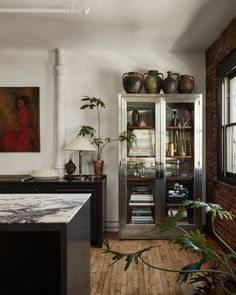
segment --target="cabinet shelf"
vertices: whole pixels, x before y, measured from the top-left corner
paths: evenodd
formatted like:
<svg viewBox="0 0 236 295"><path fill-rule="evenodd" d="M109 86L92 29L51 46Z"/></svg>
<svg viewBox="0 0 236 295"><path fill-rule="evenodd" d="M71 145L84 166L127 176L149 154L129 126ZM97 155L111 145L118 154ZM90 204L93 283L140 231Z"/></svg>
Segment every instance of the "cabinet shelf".
<svg viewBox="0 0 236 295"><path fill-rule="evenodd" d="M181 203L167 203L166 206L168 208L177 207L181 207L185 206Z"/></svg>
<svg viewBox="0 0 236 295"><path fill-rule="evenodd" d="M184 129L189 130L193 129L193 126L168 126L167 125L166 130L183 130Z"/></svg>
<svg viewBox="0 0 236 295"><path fill-rule="evenodd" d="M152 158L153 160L154 156L155 155L151 156L139 155L138 156L134 155L136 156L129 156L128 154L128 158Z"/></svg>
<svg viewBox="0 0 236 295"><path fill-rule="evenodd" d="M129 181L138 181L136 182L141 181L153 181L156 179L153 177L142 177L128 176L127 179Z"/></svg>
<svg viewBox="0 0 236 295"><path fill-rule="evenodd" d="M182 156L178 155L180 156L176 156L170 157L169 156L165 158L167 159L165 160L179 159L191 159L194 157L190 155Z"/></svg>
<svg viewBox="0 0 236 295"><path fill-rule="evenodd" d="M140 129L145 130L146 129L150 130L154 130L156 129L152 126L144 126L146 127L142 126L136 126L128 125L127 128L129 130L139 129L140 131Z"/></svg>
<svg viewBox="0 0 236 295"><path fill-rule="evenodd" d="M171 177L166 177L166 181L190 181L194 179L193 177L183 177L169 176Z"/></svg>
<svg viewBox="0 0 236 295"><path fill-rule="evenodd" d="M154 203L129 203L129 207L154 207Z"/></svg>

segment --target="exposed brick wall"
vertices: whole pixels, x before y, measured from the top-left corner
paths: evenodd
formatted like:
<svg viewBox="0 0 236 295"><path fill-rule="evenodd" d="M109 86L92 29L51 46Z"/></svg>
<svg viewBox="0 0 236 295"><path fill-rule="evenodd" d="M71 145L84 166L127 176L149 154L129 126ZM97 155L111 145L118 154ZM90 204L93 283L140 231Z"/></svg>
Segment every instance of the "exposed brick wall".
<svg viewBox="0 0 236 295"><path fill-rule="evenodd" d="M232 211L236 216L236 187L225 184L217 180L217 165L219 160L217 156L218 122L218 118L217 114L218 110L217 85L217 66L230 52L236 48L236 17L229 24L216 41L210 46L206 52L206 195L207 201L221 204L227 210ZM236 220L234 221L219 221L217 224L217 230L234 249L236 249Z"/></svg>

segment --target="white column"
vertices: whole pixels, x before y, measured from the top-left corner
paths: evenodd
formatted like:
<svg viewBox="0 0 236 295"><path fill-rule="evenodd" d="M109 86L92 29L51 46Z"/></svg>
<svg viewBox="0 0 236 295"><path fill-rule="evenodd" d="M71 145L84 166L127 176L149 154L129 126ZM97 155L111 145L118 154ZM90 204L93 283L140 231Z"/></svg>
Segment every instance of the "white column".
<svg viewBox="0 0 236 295"><path fill-rule="evenodd" d="M56 50L56 60L55 73L56 87L57 109L57 120L56 153L56 167L59 171L59 175L62 177L64 176L65 154L64 148L65 148L66 129L65 128L65 114L66 92L66 63L65 50L62 48Z"/></svg>

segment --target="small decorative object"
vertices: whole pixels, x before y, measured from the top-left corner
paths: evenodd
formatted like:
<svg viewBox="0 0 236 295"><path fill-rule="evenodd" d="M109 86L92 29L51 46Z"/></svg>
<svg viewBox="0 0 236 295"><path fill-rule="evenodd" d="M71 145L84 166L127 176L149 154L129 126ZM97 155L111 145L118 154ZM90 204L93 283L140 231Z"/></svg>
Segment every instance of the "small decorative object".
<svg viewBox="0 0 236 295"><path fill-rule="evenodd" d="M142 168L140 164L138 163L136 163L134 167L133 173L135 175L133 176L140 177L142 172Z"/></svg>
<svg viewBox="0 0 236 295"><path fill-rule="evenodd" d="M124 73L122 78L123 86L126 92L127 93L136 94L141 92L143 85L143 76L141 73L135 72L127 72L129 73Z"/></svg>
<svg viewBox="0 0 236 295"><path fill-rule="evenodd" d="M171 94L177 93L177 89L179 81L179 74L177 73L172 73L171 71L167 71L167 77L163 80L162 85L162 89L164 93ZM176 79L173 78L173 76L176 76Z"/></svg>
<svg viewBox="0 0 236 295"><path fill-rule="evenodd" d="M71 159L65 164L65 169L67 174L70 175L74 174L75 170L76 170L76 166Z"/></svg>
<svg viewBox="0 0 236 295"><path fill-rule="evenodd" d="M31 176L36 179L55 179L59 177L59 174L58 169L48 169L42 168L44 169L33 169L31 173Z"/></svg>
<svg viewBox="0 0 236 295"><path fill-rule="evenodd" d="M159 93L161 89L161 86L163 78L163 74L158 72L157 70L149 70L148 73L144 73L143 78L144 76L144 88L146 93Z"/></svg>
<svg viewBox="0 0 236 295"><path fill-rule="evenodd" d="M194 77L190 75L181 75L179 79L178 90L178 92L184 94L188 94L192 93L194 86Z"/></svg>
<svg viewBox="0 0 236 295"><path fill-rule="evenodd" d="M140 115L138 111L139 110L133 110L132 113L131 118L132 116L132 126L135 127L139 126L140 120Z"/></svg>
<svg viewBox="0 0 236 295"><path fill-rule="evenodd" d="M171 122L171 124L169 125L174 126L178 126L179 121L177 117L177 113L176 110L173 110L173 114Z"/></svg>

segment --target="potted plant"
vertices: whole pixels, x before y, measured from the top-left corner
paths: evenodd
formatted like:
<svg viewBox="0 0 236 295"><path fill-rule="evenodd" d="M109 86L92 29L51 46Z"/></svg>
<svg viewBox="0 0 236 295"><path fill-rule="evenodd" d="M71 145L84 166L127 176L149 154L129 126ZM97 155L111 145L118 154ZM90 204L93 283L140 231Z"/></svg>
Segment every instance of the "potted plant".
<svg viewBox="0 0 236 295"><path fill-rule="evenodd" d="M113 139L109 137L103 139L101 136L101 130L100 109L105 107L105 103L101 99L93 97L85 96L80 100L84 103L80 109L96 110L97 118L97 127L96 129L88 125L81 125L78 136L87 136L91 139L92 143L96 146L97 150L96 160L94 162L94 166L95 176L100 177L102 176L103 166L104 162L102 159L102 153L104 149L107 144L116 141L127 141L128 149L136 142L136 138L135 134L131 131L124 132L120 134L118 138Z"/></svg>
<svg viewBox="0 0 236 295"><path fill-rule="evenodd" d="M164 271L173 272L177 272L177 283L197 283L197 286L194 290L194 294L219 294L219 289L224 289L225 294L236 294L236 253L224 240L216 231L215 226L216 218L232 220L235 216L229 212L224 210L221 205L209 203L201 201L191 201L189 200L184 202L182 207L178 211L176 215L172 215L161 222L157 230L164 231L174 227L180 230L182 234L170 241L170 242L180 245L180 250L186 250L195 253L199 256L199 261L190 263L179 270L169 268L169 270L160 266L155 266L150 264L143 259L142 254L147 251L151 250L154 246L142 249L134 253L122 253L111 250L108 241L104 240L104 253L109 253L113 254L113 263L115 263L121 259L125 258L125 271L129 268L130 264L133 260L137 263L142 262L152 268ZM216 249L207 242L205 235L198 230L187 232L177 223L183 218L185 210L193 208L203 209L206 213L210 215L211 225L215 239L222 245L224 250L218 248ZM207 265L207 267L203 267L203 265Z"/></svg>

